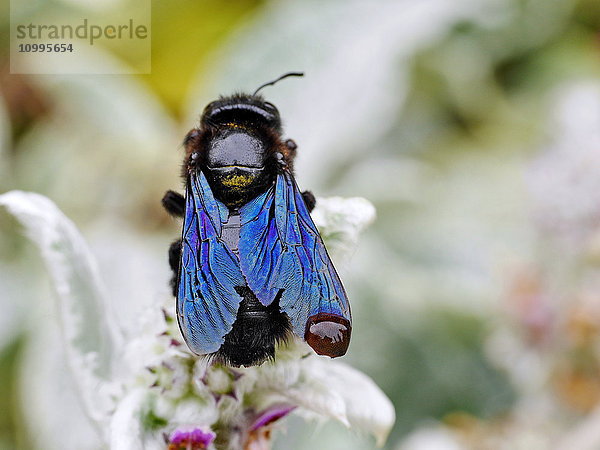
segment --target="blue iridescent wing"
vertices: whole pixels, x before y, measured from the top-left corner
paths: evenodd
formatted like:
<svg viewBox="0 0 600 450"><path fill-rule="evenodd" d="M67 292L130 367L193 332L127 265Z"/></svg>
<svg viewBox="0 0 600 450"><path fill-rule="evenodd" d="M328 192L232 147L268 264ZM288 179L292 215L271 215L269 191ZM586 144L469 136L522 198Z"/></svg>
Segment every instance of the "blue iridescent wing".
<svg viewBox="0 0 600 450"><path fill-rule="evenodd" d="M270 305L278 295L280 309L288 315L295 334L305 339L318 353L339 356L317 350L308 337L310 331L334 343L345 340L344 354L349 338L351 322L350 308L345 291L297 186L290 173L284 171L277 176L275 185L266 192L240 208L241 226L239 248L241 269L250 288L263 305ZM326 321L328 325L312 327Z"/></svg>
<svg viewBox="0 0 600 450"><path fill-rule="evenodd" d="M182 236L181 266L179 276L177 303L177 313L180 326L184 339L192 351L198 354L206 354L216 352L222 344L225 336L232 328L242 298L235 290L235 286L246 286L240 269L238 259L220 238L223 224L227 221L228 211L224 204L215 199L204 174L190 174L186 191L186 205Z"/></svg>

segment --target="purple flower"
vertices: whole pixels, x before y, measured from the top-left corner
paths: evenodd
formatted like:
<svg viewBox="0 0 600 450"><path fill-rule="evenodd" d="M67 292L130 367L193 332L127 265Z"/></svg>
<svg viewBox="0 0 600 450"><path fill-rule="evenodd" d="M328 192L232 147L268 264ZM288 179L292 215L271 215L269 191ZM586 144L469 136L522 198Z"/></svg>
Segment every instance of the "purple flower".
<svg viewBox="0 0 600 450"><path fill-rule="evenodd" d="M205 431L199 428L178 429L174 431L169 438L169 443L168 450L194 450L207 449L214 440L216 436L212 431Z"/></svg>
<svg viewBox="0 0 600 450"><path fill-rule="evenodd" d="M276 421L284 417L296 408L296 406L288 405L275 405L260 413L250 427L250 431L255 431L260 428L267 426Z"/></svg>

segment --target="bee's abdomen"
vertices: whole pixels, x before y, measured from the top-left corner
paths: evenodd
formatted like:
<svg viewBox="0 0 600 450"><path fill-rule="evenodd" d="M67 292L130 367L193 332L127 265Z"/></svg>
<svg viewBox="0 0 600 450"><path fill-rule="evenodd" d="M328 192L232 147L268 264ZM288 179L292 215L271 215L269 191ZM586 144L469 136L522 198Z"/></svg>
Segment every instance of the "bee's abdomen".
<svg viewBox="0 0 600 450"><path fill-rule="evenodd" d="M232 330L226 335L224 343L216 354L218 360L236 367L256 365L274 357L277 342L284 340L290 331L290 325L287 316L279 310L279 298L275 299L271 305L263 306L248 286L235 288L243 297Z"/></svg>

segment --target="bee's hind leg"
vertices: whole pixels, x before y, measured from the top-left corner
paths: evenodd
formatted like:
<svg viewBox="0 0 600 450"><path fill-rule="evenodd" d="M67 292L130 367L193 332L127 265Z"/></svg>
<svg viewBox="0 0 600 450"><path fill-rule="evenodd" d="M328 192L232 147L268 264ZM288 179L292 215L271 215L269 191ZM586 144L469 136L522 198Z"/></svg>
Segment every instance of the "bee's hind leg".
<svg viewBox="0 0 600 450"><path fill-rule="evenodd" d="M172 271L172 277L170 281L170 285L172 289L173 296L177 296L178 281L178 277L180 264L181 254L181 248L182 242L180 238L171 244L168 251L169 259L169 265Z"/></svg>

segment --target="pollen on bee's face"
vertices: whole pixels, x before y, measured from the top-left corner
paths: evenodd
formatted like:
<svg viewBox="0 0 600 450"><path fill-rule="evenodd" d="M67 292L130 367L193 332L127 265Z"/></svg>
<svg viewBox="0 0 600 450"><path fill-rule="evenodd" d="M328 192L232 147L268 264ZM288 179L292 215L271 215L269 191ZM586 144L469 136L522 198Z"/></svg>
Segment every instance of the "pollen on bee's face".
<svg viewBox="0 0 600 450"><path fill-rule="evenodd" d="M221 182L224 186L233 189L241 189L246 187L250 185L253 181L255 177L250 174L233 174L222 178Z"/></svg>

